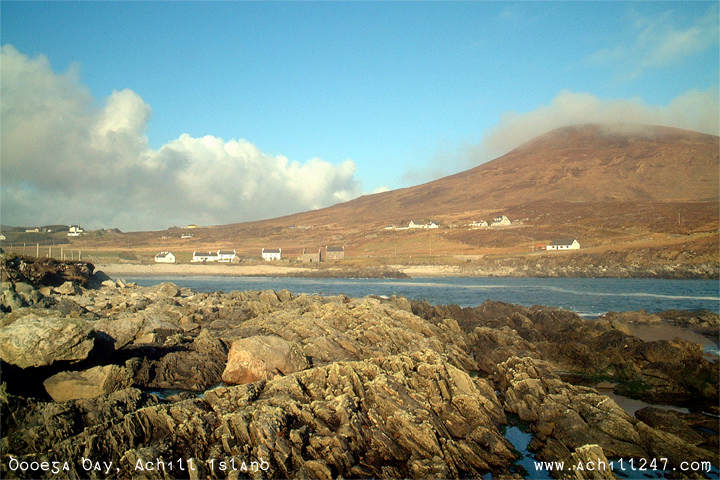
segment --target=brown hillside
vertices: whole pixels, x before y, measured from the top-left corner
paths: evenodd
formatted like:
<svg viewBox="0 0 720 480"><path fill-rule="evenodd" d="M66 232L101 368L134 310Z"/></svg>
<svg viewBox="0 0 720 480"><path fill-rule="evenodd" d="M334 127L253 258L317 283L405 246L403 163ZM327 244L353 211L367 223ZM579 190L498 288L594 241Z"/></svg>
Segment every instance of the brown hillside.
<svg viewBox="0 0 720 480"><path fill-rule="evenodd" d="M415 217L441 216L501 209L540 201L563 202L667 202L716 201L718 197L719 137L667 127L651 126L614 128L596 125L560 128L539 137L492 161L469 170L421 185L363 197L324 209L282 218L292 223L384 224Z"/></svg>

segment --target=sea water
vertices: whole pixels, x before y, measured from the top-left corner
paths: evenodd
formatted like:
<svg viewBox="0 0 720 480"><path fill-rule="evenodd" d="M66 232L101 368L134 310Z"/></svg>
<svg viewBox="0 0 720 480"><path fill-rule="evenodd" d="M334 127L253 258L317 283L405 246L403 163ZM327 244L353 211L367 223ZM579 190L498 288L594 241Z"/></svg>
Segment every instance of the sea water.
<svg viewBox="0 0 720 480"><path fill-rule="evenodd" d="M330 295L343 294L352 297L397 295L416 300L425 300L433 304L456 304L462 306L477 306L488 299L527 306L538 305L557 307L573 311L584 317L596 317L610 311L645 310L652 313L672 309L687 310L706 309L720 314L720 283L716 280L617 279L599 278L529 278L501 277L479 278L457 277L399 279L304 278L288 277L169 276L124 277L145 287L168 281L200 292L244 290L286 289L294 293Z"/></svg>

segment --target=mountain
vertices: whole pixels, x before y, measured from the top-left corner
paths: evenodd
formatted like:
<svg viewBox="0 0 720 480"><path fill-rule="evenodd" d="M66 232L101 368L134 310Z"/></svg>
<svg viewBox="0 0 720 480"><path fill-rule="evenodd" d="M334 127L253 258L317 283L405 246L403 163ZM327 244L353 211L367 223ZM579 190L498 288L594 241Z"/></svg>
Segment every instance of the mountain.
<svg viewBox="0 0 720 480"><path fill-rule="evenodd" d="M717 201L718 195L719 137L675 128L655 126L616 126L584 125L557 129L534 139L494 160L465 171L417 186L370 195L324 209L286 217L300 222L319 221L342 224L358 222L372 224L398 222L407 218L443 216L502 209L539 202L666 202Z"/></svg>

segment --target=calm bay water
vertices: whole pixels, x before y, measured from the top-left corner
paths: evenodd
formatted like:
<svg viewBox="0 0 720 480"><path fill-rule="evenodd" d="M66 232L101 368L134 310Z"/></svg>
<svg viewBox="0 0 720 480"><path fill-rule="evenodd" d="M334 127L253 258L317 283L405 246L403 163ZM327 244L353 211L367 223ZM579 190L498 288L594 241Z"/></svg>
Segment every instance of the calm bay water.
<svg viewBox="0 0 720 480"><path fill-rule="evenodd" d="M570 310L587 317L594 317L609 311L623 311L644 309L651 312L673 309L705 309L720 313L720 283L715 280L614 279L570 278L470 278L463 277L398 279L347 279L325 278L257 277L192 276L146 276L124 278L143 286L148 286L167 281L201 292L243 290L287 289L294 293L331 295L344 294L354 298L369 295L397 295L416 300L424 299L433 304L457 304L461 306L476 306L489 299L528 306L539 305L558 307Z"/></svg>

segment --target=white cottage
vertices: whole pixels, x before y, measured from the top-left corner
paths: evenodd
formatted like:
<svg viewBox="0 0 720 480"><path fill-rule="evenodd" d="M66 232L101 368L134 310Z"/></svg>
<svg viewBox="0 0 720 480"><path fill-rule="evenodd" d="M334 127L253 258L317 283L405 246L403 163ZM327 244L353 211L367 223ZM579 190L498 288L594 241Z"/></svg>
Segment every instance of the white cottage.
<svg viewBox="0 0 720 480"><path fill-rule="evenodd" d="M575 239L563 239L559 240L554 240L546 246L546 250L569 250L580 249L580 243Z"/></svg>
<svg viewBox="0 0 720 480"><path fill-rule="evenodd" d="M236 258L236 250L218 250L217 254L218 256L218 262L227 263L233 262Z"/></svg>
<svg viewBox="0 0 720 480"><path fill-rule="evenodd" d="M219 258L217 252L195 252L194 250L193 255L191 262L197 263L216 262Z"/></svg>
<svg viewBox="0 0 720 480"><path fill-rule="evenodd" d="M281 248L262 248L262 258L267 261L280 260L282 255Z"/></svg>
<svg viewBox="0 0 720 480"><path fill-rule="evenodd" d="M176 263L176 259L175 255L171 252L165 251L158 253L154 258L155 262L158 263L172 263L172 264Z"/></svg>
<svg viewBox="0 0 720 480"><path fill-rule="evenodd" d="M71 225L68 230L68 232L67 236L77 237L84 233L84 229L78 225Z"/></svg>

